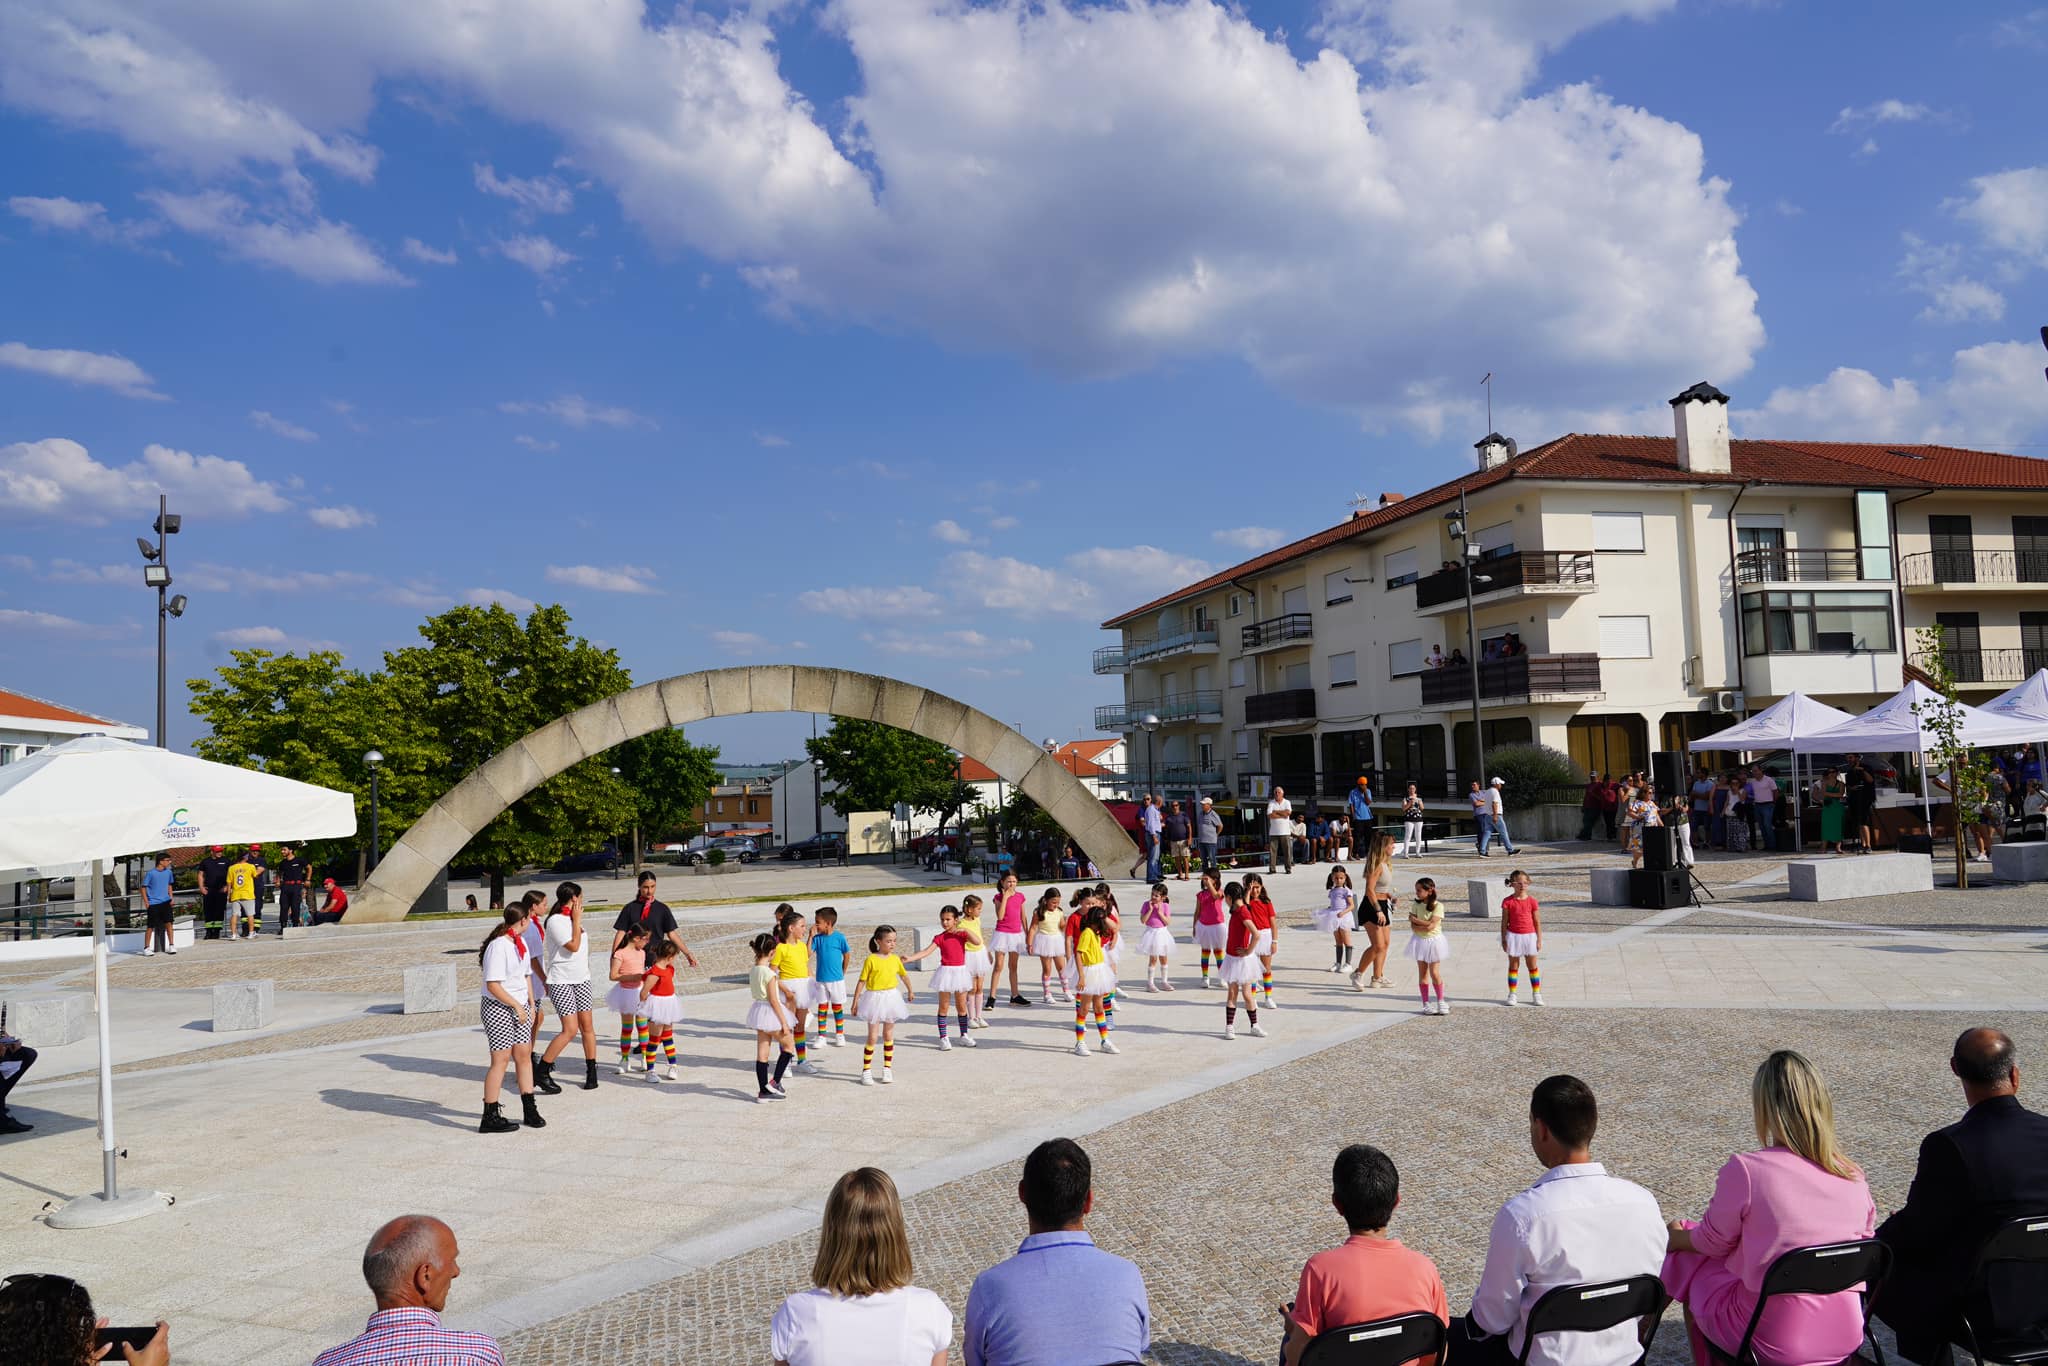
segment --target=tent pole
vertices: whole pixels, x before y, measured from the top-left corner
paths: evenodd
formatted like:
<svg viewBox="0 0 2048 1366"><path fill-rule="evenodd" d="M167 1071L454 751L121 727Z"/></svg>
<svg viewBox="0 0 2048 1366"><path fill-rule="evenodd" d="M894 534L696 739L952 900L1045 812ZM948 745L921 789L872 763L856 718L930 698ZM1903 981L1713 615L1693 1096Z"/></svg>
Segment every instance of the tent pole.
<svg viewBox="0 0 2048 1366"><path fill-rule="evenodd" d="M94 978L98 1043L99 1123L103 1157L103 1199L111 1204L117 1197L116 1150L114 1131L111 1054L110 998L108 982L108 944L106 936L103 861L95 859L92 864L93 894Z"/></svg>

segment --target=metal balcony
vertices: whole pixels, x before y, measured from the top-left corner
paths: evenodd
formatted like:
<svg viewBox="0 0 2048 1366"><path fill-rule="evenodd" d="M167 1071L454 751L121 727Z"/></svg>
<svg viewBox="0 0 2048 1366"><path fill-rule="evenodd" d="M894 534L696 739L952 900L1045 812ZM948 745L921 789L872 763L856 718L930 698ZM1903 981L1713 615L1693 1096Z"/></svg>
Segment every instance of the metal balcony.
<svg viewBox="0 0 2048 1366"><path fill-rule="evenodd" d="M1313 640L1313 619L1309 613L1297 612L1255 622L1241 628L1241 650L1248 654L1287 645L1307 642Z"/></svg>
<svg viewBox="0 0 2048 1366"><path fill-rule="evenodd" d="M1595 589L1594 556L1590 551L1571 552L1539 551L1513 553L1477 562L1473 592L1475 603L1494 601L1495 597L1515 595L1582 594ZM1416 608L1420 613L1462 607L1465 597L1464 570L1455 566L1423 577L1416 582Z"/></svg>
<svg viewBox="0 0 2048 1366"><path fill-rule="evenodd" d="M1954 680L1961 685L2007 685L2024 680L2043 667L2048 667L2048 649L2016 649L1965 650L1946 648L1938 652ZM1918 667L1929 668L1935 653L1922 649L1913 651L1912 662Z"/></svg>
<svg viewBox="0 0 2048 1366"><path fill-rule="evenodd" d="M1316 694L1314 689L1289 689L1248 695L1245 700L1245 721L1248 726L1279 724L1316 719Z"/></svg>
<svg viewBox="0 0 2048 1366"><path fill-rule="evenodd" d="M2002 590L2048 588L2048 551L2034 550L2000 551L1930 551L1904 556L1900 563L1902 585L1909 589L1979 589Z"/></svg>
<svg viewBox="0 0 2048 1366"><path fill-rule="evenodd" d="M1164 725L1201 721L1220 721L1222 717L1222 695L1220 690L1196 690L1172 694L1153 700L1137 700L1095 708L1095 727L1098 731L1138 731L1143 717L1149 713L1158 716Z"/></svg>
<svg viewBox="0 0 2048 1366"><path fill-rule="evenodd" d="M1224 774L1221 763L1206 764L1180 762L1153 764L1149 776L1150 788L1169 793L1190 790L1217 790L1223 786ZM1146 765L1140 763L1115 768L1107 767L1098 783L1107 790L1121 794L1138 795L1149 789Z"/></svg>
<svg viewBox="0 0 2048 1366"><path fill-rule="evenodd" d="M1736 577L1738 584L1825 582L1855 582L1863 579L1859 552L1854 549L1759 549L1740 552L1736 557Z"/></svg>
<svg viewBox="0 0 2048 1366"><path fill-rule="evenodd" d="M1096 649L1093 653L1092 672L1098 675L1113 674L1127 672L1129 667L1125 646L1107 646Z"/></svg>
<svg viewBox="0 0 2048 1366"><path fill-rule="evenodd" d="M1532 700L1539 698L1593 698L1602 694L1600 659L1596 653L1583 653L1551 656L1520 655L1479 664L1480 697L1483 702ZM1449 666L1420 674L1422 706L1429 707L1469 704L1473 698L1470 666Z"/></svg>
<svg viewBox="0 0 2048 1366"><path fill-rule="evenodd" d="M1135 665L1170 656L1198 653L1212 653L1220 649L1218 628L1212 625L1206 625L1148 640L1131 640L1126 648L1128 664Z"/></svg>

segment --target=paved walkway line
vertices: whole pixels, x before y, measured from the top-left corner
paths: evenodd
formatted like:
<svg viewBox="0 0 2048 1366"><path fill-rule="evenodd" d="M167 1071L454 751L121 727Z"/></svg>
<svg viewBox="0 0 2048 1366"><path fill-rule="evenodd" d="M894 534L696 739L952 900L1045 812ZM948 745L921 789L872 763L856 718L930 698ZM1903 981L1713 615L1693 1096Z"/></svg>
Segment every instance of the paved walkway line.
<svg viewBox="0 0 2048 1366"><path fill-rule="evenodd" d="M154 1077L184 1073L209 1071L246 1064L389 1046L399 1043L463 1033L482 1033L481 1022L440 1029L349 1040L297 1049L247 1054L231 1058L205 1060L116 1074L118 1084L125 1078ZM14 1094L18 1096L97 1084L97 1071L89 1071L38 1083L22 1083ZM328 1020L323 1027L358 1017L346 1015L338 1021ZM265 1035L252 1032L242 1037L256 1039Z"/></svg>

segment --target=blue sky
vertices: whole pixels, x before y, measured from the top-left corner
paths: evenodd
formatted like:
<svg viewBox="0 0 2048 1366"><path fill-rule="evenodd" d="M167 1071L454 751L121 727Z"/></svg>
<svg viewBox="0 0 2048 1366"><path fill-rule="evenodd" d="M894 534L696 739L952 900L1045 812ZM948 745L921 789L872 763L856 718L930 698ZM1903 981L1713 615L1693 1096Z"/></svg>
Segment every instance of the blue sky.
<svg viewBox="0 0 2048 1366"><path fill-rule="evenodd" d="M1078 736L1116 685L1086 671L1099 619L1250 552L1342 519L1354 494L1419 488L1463 469L1485 424L1477 378L1496 372L1496 425L1528 444L1571 430L1669 430L1664 398L1703 377L1734 394L1738 432L1815 438L1929 440L2048 456L2042 285L2048 266L2048 154L2036 103L2048 9L2022 5L1837 7L1674 0L1376 0L1049 10L864 0L707 10L618 0L370 1L343 7L251 0L28 0L0 19L0 684L146 723L154 705L150 608L132 546L164 486L186 519L173 562L192 609L173 628L173 679L207 670L235 645L337 645L366 666L448 602L560 600L640 677L772 658L872 669L940 687L1038 735ZM781 757L808 723L757 717L701 727L733 759Z"/></svg>

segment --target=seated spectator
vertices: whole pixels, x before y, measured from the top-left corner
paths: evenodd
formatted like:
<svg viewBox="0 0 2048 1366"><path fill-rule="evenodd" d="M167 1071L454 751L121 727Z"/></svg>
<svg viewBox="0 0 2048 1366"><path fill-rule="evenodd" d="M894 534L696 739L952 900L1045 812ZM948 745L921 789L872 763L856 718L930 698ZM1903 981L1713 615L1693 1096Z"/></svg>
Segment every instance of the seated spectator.
<svg viewBox="0 0 2048 1366"><path fill-rule="evenodd" d="M1757 1069L1752 1085L1753 1120L1762 1150L1733 1155L1720 1169L1714 1192L1700 1221L1672 1220L1662 1277L1668 1292L1683 1305L1696 1366L1710 1366L1709 1340L1726 1355L1737 1350L1757 1303L1762 1279L1775 1258L1796 1248L1868 1237L1874 1228L1875 1210L1865 1178L1836 1143L1830 1094L1814 1066L1796 1051L1778 1050ZM1853 1290L1834 1295L1775 1298L1767 1305L1752 1340L1757 1360L1771 1363L1839 1363L1857 1351L1862 1339L1863 1317L1860 1294Z"/></svg>
<svg viewBox="0 0 2048 1366"><path fill-rule="evenodd" d="M1547 1171L1535 1184L1507 1201L1492 1222L1484 1270L1468 1314L1452 1321L1450 1357L1459 1366L1509 1366L1520 1358L1527 1315L1551 1287L1656 1273L1667 1241L1656 1199L1640 1185L1612 1176L1589 1155L1597 1124L1597 1103L1588 1085L1574 1076L1548 1077L1533 1090L1530 1112L1530 1146ZM1597 1334L1544 1335L1531 1346L1528 1359L1532 1366L1628 1366L1641 1355L1635 1326L1624 1324Z"/></svg>
<svg viewBox="0 0 2048 1366"><path fill-rule="evenodd" d="M2001 1336L2028 1332L2048 1338L2048 1273L2038 1266L2008 1265L1993 1268L1985 1295L1967 1304L1974 1253L1991 1231L2005 1220L2048 1212L2048 1117L2024 1108L2018 1100L2019 1074L2011 1039L1995 1029L1973 1028L1957 1038L1949 1067L1961 1082L1968 1110L1962 1119L1925 1137L1916 1170L1905 1204L1876 1230L1895 1255L1893 1269L1874 1297L1873 1310L1896 1334L1900 1354L1925 1366L1939 1366L1961 1330L1957 1314L1966 1308L1977 1326L1991 1325Z"/></svg>
<svg viewBox="0 0 2048 1366"><path fill-rule="evenodd" d="M345 889L340 886L334 878L323 879L324 903L312 916L314 925L340 924L349 905L349 897Z"/></svg>
<svg viewBox="0 0 2048 1366"><path fill-rule="evenodd" d="M12 1116L7 1107L8 1096L38 1059L37 1051L9 1035L0 1031L0 1135L12 1135L31 1131L33 1126Z"/></svg>
<svg viewBox="0 0 2048 1366"><path fill-rule="evenodd" d="M772 1318L770 1350L777 1366L945 1366L952 1335L952 1315L936 1294L912 1285L913 1261L897 1189L887 1173L869 1166L845 1173L829 1192L811 1274L815 1288L786 1298Z"/></svg>
<svg viewBox="0 0 2048 1366"><path fill-rule="evenodd" d="M363 1254L362 1272L377 1304L363 1334L316 1357L314 1366L505 1366L499 1346L487 1335L444 1329L439 1318L454 1279L460 1275L457 1241L451 1229L436 1217L405 1214L386 1223L373 1234Z"/></svg>
<svg viewBox="0 0 2048 1366"><path fill-rule="evenodd" d="M1295 1298L1288 1311L1282 1366L1297 1366L1309 1343L1318 1335L1337 1328L1410 1313L1427 1312L1449 1324L1447 1295L1434 1262L1404 1246L1386 1232L1400 1198L1396 1165L1377 1148L1351 1144L1338 1153L1332 1169L1332 1203L1344 1219L1350 1236L1340 1246L1315 1254L1304 1264Z"/></svg>
<svg viewBox="0 0 2048 1366"><path fill-rule="evenodd" d="M1097 1249L1083 1225L1092 1205L1091 1166L1083 1148L1062 1137L1039 1144L1026 1159L1017 1195L1027 1210L1029 1233L1016 1255L977 1276L966 1302L963 1352L967 1366L1070 1366L1078 1362L1119 1362L1140 1360L1150 1347L1149 1303L1141 1273L1133 1263Z"/></svg>
<svg viewBox="0 0 2048 1366"><path fill-rule="evenodd" d="M158 1320L154 1335L141 1347L120 1346L104 1352L98 1350L98 1330L109 1325L106 1317L96 1317L88 1291L77 1282L60 1274L25 1273L9 1275L0 1281L0 1347L9 1366L83 1366L98 1361L145 1363L149 1366L166 1366L170 1361L167 1324Z"/></svg>

